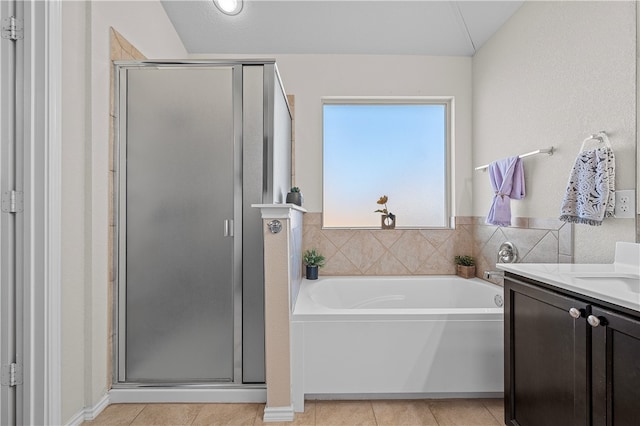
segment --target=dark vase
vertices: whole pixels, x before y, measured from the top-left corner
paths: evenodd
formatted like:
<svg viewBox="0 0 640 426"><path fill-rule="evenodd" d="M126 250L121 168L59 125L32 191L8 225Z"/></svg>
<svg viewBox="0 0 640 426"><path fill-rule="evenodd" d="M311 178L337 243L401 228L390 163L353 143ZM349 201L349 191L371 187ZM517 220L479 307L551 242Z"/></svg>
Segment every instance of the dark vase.
<svg viewBox="0 0 640 426"><path fill-rule="evenodd" d="M384 214L381 216L382 222L381 220L382 229L395 229L396 223L396 215L388 215Z"/></svg>
<svg viewBox="0 0 640 426"><path fill-rule="evenodd" d="M297 204L295 205L302 206L303 200L302 193L298 192L289 192L286 197L286 203L293 204Z"/></svg>
<svg viewBox="0 0 640 426"><path fill-rule="evenodd" d="M318 279L318 266L311 266L307 265L306 268L306 278L310 280L314 280Z"/></svg>

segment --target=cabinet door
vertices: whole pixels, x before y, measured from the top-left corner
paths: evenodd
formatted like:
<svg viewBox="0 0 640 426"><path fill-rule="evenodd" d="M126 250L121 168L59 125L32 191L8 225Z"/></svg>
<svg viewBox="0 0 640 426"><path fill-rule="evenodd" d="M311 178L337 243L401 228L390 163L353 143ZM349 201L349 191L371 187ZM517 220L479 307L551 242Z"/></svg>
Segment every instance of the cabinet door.
<svg viewBox="0 0 640 426"><path fill-rule="evenodd" d="M593 426L634 425L640 424L640 321L593 306L592 313L597 319L592 325L599 324L592 328L592 350Z"/></svg>
<svg viewBox="0 0 640 426"><path fill-rule="evenodd" d="M586 304L527 284L508 277L505 281L505 387L505 420L507 424L523 426L558 425L588 425L587 356L587 324L584 318L589 308ZM574 319L569 312L572 308L577 309L578 319Z"/></svg>

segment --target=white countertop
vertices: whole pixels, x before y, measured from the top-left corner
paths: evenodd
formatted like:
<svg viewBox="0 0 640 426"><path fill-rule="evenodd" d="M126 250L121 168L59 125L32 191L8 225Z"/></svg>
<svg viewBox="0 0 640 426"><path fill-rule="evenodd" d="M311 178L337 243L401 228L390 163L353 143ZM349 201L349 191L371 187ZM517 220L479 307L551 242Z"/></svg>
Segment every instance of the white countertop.
<svg viewBox="0 0 640 426"><path fill-rule="evenodd" d="M617 243L615 263L609 264L506 264L496 264L497 268L528 278L539 281L576 293L582 294L640 312L640 244L626 243Z"/></svg>

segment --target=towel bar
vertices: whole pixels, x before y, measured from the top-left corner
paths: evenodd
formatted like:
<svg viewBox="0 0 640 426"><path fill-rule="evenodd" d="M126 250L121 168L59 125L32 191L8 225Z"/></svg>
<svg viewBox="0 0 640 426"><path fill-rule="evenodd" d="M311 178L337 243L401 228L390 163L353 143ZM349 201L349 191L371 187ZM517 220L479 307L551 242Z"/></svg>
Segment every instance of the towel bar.
<svg viewBox="0 0 640 426"><path fill-rule="evenodd" d="M539 154L544 154L553 155L554 149L553 145L549 148L547 149L539 149L534 151L519 155L518 158L523 158ZM490 164L486 164L475 168L476 171L481 170L485 171L488 169L489 165Z"/></svg>

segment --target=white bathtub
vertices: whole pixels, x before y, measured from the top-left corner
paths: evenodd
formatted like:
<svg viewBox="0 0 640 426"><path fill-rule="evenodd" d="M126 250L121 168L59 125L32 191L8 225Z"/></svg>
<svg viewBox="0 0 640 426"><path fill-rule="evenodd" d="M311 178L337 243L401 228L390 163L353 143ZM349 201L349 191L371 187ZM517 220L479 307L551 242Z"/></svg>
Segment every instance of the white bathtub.
<svg viewBox="0 0 640 426"><path fill-rule="evenodd" d="M304 397L332 398L485 397L503 396L503 308L496 305L496 295L501 306L502 288L479 279L465 279L455 276L372 277L325 277L315 281L303 280L292 317L292 387L294 410L304 410Z"/></svg>

